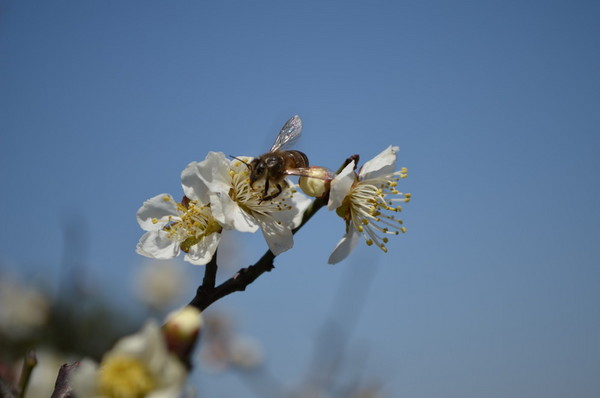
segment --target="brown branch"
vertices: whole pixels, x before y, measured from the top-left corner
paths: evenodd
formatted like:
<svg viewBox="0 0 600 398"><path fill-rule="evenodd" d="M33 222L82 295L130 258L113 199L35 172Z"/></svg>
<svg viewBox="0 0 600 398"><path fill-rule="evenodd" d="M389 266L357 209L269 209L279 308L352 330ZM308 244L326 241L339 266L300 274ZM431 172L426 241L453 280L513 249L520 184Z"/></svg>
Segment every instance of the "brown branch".
<svg viewBox="0 0 600 398"><path fill-rule="evenodd" d="M29 350L25 355L22 366L22 370L19 385L20 383L20 390L19 397L21 398L25 397L25 396L32 372L34 368L38 363L36 354L34 350Z"/></svg>
<svg viewBox="0 0 600 398"><path fill-rule="evenodd" d="M271 270L274 268L273 261L275 256L269 249L257 263L246 268L241 269L231 278L216 287L210 287L202 285L197 289L197 294L189 304L203 311L211 304L220 299L236 291L242 291L262 274Z"/></svg>
<svg viewBox="0 0 600 398"><path fill-rule="evenodd" d="M210 305L220 299L228 295L237 291L244 291L248 285L255 281L259 276L266 272L270 272L274 267L274 263L275 255L268 249L263 256L255 264L245 268L240 269L234 276L218 286L214 287L214 277L212 287L210 283L211 278L208 278L208 285L207 282L207 274L212 271L207 268L202 285L198 287L196 295L189 304L203 311ZM294 235L326 202L326 198L316 198L305 212L302 220L299 226L292 231ZM214 272L216 273L216 261L215 259Z"/></svg>
<svg viewBox="0 0 600 398"><path fill-rule="evenodd" d="M59 371L57 379L55 385L55 389L52 394L51 398L71 398L74 396L72 387L70 384L70 378L74 370L78 368L80 364L78 361L70 365L66 364L62 365Z"/></svg>

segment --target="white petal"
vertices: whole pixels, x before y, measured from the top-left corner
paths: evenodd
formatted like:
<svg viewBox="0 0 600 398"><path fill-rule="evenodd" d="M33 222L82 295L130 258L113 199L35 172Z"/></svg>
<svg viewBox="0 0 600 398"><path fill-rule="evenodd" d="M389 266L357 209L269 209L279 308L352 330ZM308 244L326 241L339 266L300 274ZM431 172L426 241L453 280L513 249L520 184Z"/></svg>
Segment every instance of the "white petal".
<svg viewBox="0 0 600 398"><path fill-rule="evenodd" d="M360 179L362 180L366 180L393 173L395 170L396 158L399 147L395 146L390 146L363 165L359 173Z"/></svg>
<svg viewBox="0 0 600 398"><path fill-rule="evenodd" d="M148 393L144 398L178 398L190 396L194 396L194 394L184 394L185 385L184 384L186 376L186 372L182 364L177 361L173 356L170 360L164 363L163 370L159 376L160 380L160 384L157 389Z"/></svg>
<svg viewBox="0 0 600 398"><path fill-rule="evenodd" d="M298 227L300 225L303 216L308 207L312 204L312 200L307 196L296 192L292 198L292 202L296 213L293 218L291 227L294 228Z"/></svg>
<svg viewBox="0 0 600 398"><path fill-rule="evenodd" d="M153 320L149 320L144 325L141 330L134 334L129 335L120 339L114 346L103 358L103 362L112 356L126 356L135 358L145 364L154 377L159 376L164 366L164 362L168 359L169 355L164 337L160 328L157 322Z"/></svg>
<svg viewBox="0 0 600 398"><path fill-rule="evenodd" d="M197 171L198 175L211 192L229 193L231 186L231 178L229 174L230 167L230 162L222 152L209 152L204 161L197 163Z"/></svg>
<svg viewBox="0 0 600 398"><path fill-rule="evenodd" d="M148 232L142 236L136 247L136 251L137 253L147 257L159 259L170 259L176 257L179 253L179 243L170 239L166 231L161 230L159 231L152 231Z"/></svg>
<svg viewBox="0 0 600 398"><path fill-rule="evenodd" d="M145 201L136 214L137 220L141 228L147 231L153 231L160 230L169 221L169 217L178 216L178 214L176 206L172 196L168 194L163 193ZM156 220L159 222L152 222Z"/></svg>
<svg viewBox="0 0 600 398"><path fill-rule="evenodd" d="M208 263L212 258L218 246L220 240L221 234L219 233L213 233L208 236L204 237L198 244L192 246L187 254L185 255L184 260L192 264L197 265L204 265Z"/></svg>
<svg viewBox="0 0 600 398"><path fill-rule="evenodd" d="M182 171L181 175L182 187L185 194L189 199L198 201L203 204L208 203L209 197L209 189L200 177L198 168L199 168L198 162L192 162Z"/></svg>
<svg viewBox="0 0 600 398"><path fill-rule="evenodd" d="M99 395L98 386L99 371L98 366L94 361L86 358L81 361L79 366L74 370L70 378L70 383L77 397L95 397Z"/></svg>
<svg viewBox="0 0 600 398"><path fill-rule="evenodd" d="M144 398L177 398L189 396L195 396L192 394L183 394L184 387L182 384L183 380L164 388L160 388L159 390L155 390L148 393ZM180 377L183 379L184 376Z"/></svg>
<svg viewBox="0 0 600 398"><path fill-rule="evenodd" d="M242 232L256 232L258 229L258 225L254 217L243 211L236 202L231 199L228 194L217 193L210 195L212 213L216 220L224 227L230 229L235 229Z"/></svg>
<svg viewBox="0 0 600 398"><path fill-rule="evenodd" d="M289 200L288 204L292 206L290 210L275 211L270 214L277 220L280 221L283 225L287 226L292 229L300 225L303 216L308 207L313 201L307 196L299 192L295 192Z"/></svg>
<svg viewBox="0 0 600 398"><path fill-rule="evenodd" d="M158 348L164 347L164 342L159 338L160 332L155 322L151 320L145 323L143 327L136 333L122 338L116 343L111 351L106 354L109 355L126 355L145 361L152 358L155 354L152 352L152 355L148 356L148 352L151 347L153 351L156 351L155 345L158 345Z"/></svg>
<svg viewBox="0 0 600 398"><path fill-rule="evenodd" d="M354 169L355 163L353 160L331 181L330 193L328 205L328 210L333 210L341 206L344 199L350 192L355 179Z"/></svg>
<svg viewBox="0 0 600 398"><path fill-rule="evenodd" d="M260 224L263 235L271 251L274 255L278 255L288 250L293 247L293 235L290 228L279 223L271 217L259 216L258 220Z"/></svg>
<svg viewBox="0 0 600 398"><path fill-rule="evenodd" d="M360 239L360 235L356 232L354 228L350 228L350 231L344 235L344 236L336 246L334 250L330 256L328 262L330 264L335 264L341 261L347 257L354 248Z"/></svg>

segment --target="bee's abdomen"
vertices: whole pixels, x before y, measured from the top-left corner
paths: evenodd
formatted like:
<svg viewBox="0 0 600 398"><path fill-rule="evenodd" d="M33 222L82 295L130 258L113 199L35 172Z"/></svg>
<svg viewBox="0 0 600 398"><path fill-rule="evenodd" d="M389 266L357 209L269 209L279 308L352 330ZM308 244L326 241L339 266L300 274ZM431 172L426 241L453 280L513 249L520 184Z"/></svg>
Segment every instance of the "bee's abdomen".
<svg viewBox="0 0 600 398"><path fill-rule="evenodd" d="M285 152L286 154L286 162L289 168L300 168L309 166L309 161L307 157L303 152L295 150L289 150Z"/></svg>

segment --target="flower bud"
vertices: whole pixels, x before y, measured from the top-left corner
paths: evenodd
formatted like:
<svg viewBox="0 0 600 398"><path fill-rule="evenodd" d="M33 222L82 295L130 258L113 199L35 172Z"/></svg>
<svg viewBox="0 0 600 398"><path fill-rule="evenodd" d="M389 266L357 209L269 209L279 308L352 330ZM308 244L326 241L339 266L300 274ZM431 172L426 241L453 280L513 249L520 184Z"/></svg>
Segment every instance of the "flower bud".
<svg viewBox="0 0 600 398"><path fill-rule="evenodd" d="M305 176L300 177L299 182L300 187L306 195L313 197L322 197L329 191L330 183L334 176L334 173L325 168L317 166L313 166L309 168L309 174Z"/></svg>
<svg viewBox="0 0 600 398"><path fill-rule="evenodd" d="M163 330L169 351L175 354L185 363L189 363L189 357L197 340L203 324L201 312L197 308L190 306L186 306L179 310L175 311L168 315Z"/></svg>

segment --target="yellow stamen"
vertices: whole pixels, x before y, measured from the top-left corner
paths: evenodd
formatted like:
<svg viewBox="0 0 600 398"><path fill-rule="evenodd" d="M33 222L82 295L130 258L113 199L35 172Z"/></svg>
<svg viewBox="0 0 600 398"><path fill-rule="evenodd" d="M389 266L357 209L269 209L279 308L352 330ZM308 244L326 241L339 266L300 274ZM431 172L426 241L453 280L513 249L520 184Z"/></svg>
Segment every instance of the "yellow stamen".
<svg viewBox="0 0 600 398"><path fill-rule="evenodd" d="M102 363L100 369L98 382L101 395L110 398L140 398L144 397L150 392L155 389L155 382L147 367L136 358L125 356L111 356Z"/></svg>

